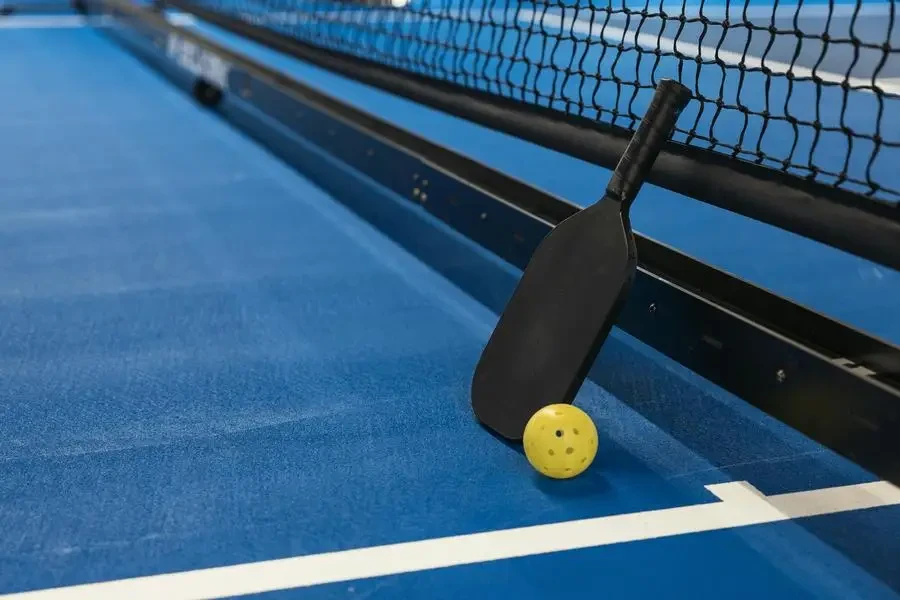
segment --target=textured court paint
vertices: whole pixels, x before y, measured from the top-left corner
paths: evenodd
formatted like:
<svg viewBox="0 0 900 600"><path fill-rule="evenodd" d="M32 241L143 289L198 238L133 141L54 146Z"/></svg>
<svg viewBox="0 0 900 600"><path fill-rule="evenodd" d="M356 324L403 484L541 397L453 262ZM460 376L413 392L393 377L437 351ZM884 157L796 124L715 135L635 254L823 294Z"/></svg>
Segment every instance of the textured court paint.
<svg viewBox="0 0 900 600"><path fill-rule="evenodd" d="M900 343L900 320L885 318L893 308L893 299L900 296L900 274L822 245L651 185L646 185L632 210L632 220L636 230L782 295L896 343ZM336 96L488 164L521 179L581 205L592 203L599 197L610 175L609 171L468 123L306 65L236 37L201 22L199 30L223 43L303 80L320 86Z"/></svg>
<svg viewBox="0 0 900 600"><path fill-rule="evenodd" d="M519 452L487 436L471 420L467 392L471 370L495 317L324 194L95 33L87 30L3 31L4 40L23 60L0 64L0 78L16 85L0 130L0 269L0 373L0 532L0 591L7 592L196 569L414 540L711 502L702 484L724 482L728 475L695 457L673 462L672 441L626 406L636 398L617 399L590 385L578 400L597 419L602 441L596 468L562 488L535 477ZM789 576L741 539L716 537L699 545L689 535L674 556L686 567L709 555L741 563L748 580L731 584L753 587L752 576L771 572L770 597L796 597L796 589L815 590L818 597L844 598L843 588ZM708 391L673 380L666 364L634 353L618 364L643 387L647 402L689 407ZM794 529L786 543L815 566L880 597L882 585L856 565ZM780 436L758 417L746 419L732 441L757 465L776 448L806 460L810 447ZM832 485L859 483L861 475L831 455L821 454ZM883 517L863 541L875 548L889 545L898 521ZM529 562L502 561L491 567L527 582ZM624 593L633 584L627 575L602 578L604 591ZM597 572L586 568L569 582L574 590L597 586ZM811 468L787 474L778 486L806 488ZM564 569L574 559L563 552L547 568ZM71 139L85 140L79 153L66 150ZM838 538L859 540L856 530ZM521 597L543 597L538 588Z"/></svg>
<svg viewBox="0 0 900 600"><path fill-rule="evenodd" d="M461 532L697 502L703 492L669 485L615 444L607 444L603 456L623 470L602 500L592 493L560 503L530 484L530 469L520 455L475 428L467 404L468 379L494 317L297 176L91 31L8 32L28 60L4 73L21 87L4 127L1 177L8 192L2 208L2 370L2 506L0 589L82 581L291 555ZM88 140L84 153L64 150L63 139ZM569 491L596 489L601 480L586 477ZM499 504L482 505L484 493L493 495Z"/></svg>
<svg viewBox="0 0 900 600"><path fill-rule="evenodd" d="M777 581L779 589L791 600L833 598L844 600L896 599L898 595L888 588L859 585L825 571L821 590L807 578L806 562L802 556L793 561L777 559L758 561L760 551L745 543L746 537L764 536L777 539L796 522L770 524L634 543L599 547L560 554L539 555L504 561L339 583L296 591L277 592L250 596L262 600L285 600L300 597L311 600L353 597L418 598L434 599L531 597L554 598L561 592L561 580L579 597L590 597L586 590L599 590L594 596L614 598L684 598L711 597L755 600L772 597L772 583ZM842 515L811 518L807 521L840 520ZM672 560L681 553L690 554L691 561ZM840 592L830 585L835 578L840 581ZM619 586L621 580L628 580L627 588ZM498 590L497 581L505 582Z"/></svg>
<svg viewBox="0 0 900 600"><path fill-rule="evenodd" d="M439 539L415 541L388 546L353 549L339 552L181 573L0 596L0 600L114 600L127 597L136 600L164 597L170 600L199 600L260 593L514 558L749 526L847 511L900 505L900 489L885 482L793 493L768 498L744 481L707 486L720 502L534 526L527 528L492 531Z"/></svg>

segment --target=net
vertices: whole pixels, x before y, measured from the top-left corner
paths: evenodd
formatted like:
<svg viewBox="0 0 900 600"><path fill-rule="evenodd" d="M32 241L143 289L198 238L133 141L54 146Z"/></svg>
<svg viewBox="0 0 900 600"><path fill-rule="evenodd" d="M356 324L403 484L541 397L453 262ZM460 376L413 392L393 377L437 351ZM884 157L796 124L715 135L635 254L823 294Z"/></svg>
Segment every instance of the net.
<svg viewBox="0 0 900 600"><path fill-rule="evenodd" d="M374 0L367 2L308 0L193 0L193 4L322 48L369 59L399 69L631 130L637 126L660 78L674 78L690 88L695 98L681 118L674 140L895 204L900 200L900 67L894 2L791 4L729 0L670 3L551 0L518 3L511 0Z"/></svg>

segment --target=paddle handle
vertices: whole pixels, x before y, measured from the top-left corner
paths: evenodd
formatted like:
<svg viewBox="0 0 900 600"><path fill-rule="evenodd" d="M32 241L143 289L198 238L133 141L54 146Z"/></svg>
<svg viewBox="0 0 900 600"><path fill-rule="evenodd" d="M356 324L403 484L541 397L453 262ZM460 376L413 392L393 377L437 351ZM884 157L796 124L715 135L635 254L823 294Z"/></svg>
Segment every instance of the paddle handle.
<svg viewBox="0 0 900 600"><path fill-rule="evenodd" d="M672 134L678 117L693 95L688 88L671 79L665 79L659 82L650 105L615 169L607 187L605 199L621 202L623 210L627 210L635 198L662 147Z"/></svg>

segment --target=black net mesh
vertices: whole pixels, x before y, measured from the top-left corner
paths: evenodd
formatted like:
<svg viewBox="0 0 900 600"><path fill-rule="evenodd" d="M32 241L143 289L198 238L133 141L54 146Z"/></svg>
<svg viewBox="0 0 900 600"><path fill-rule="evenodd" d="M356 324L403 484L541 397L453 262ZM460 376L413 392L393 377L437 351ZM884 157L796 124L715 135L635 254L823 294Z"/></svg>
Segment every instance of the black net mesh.
<svg viewBox="0 0 900 600"><path fill-rule="evenodd" d="M637 125L652 96L657 80L674 77L692 90L696 99L682 115L675 140L897 204L900 199L900 66L895 40L895 1L847 4L712 1L654 4L625 0L621 3L562 0L526 3L509 0L384 0L363 3L314 0L192 0L197 5L317 46L367 58L393 67L629 129Z"/></svg>

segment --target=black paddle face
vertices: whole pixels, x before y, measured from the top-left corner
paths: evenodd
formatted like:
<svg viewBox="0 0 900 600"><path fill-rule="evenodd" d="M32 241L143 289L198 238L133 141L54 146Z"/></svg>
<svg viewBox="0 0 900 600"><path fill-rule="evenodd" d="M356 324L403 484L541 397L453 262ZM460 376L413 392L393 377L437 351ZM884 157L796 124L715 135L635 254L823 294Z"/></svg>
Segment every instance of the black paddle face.
<svg viewBox="0 0 900 600"><path fill-rule="evenodd" d="M536 249L512 297L506 307L477 365L472 384L472 399L475 415L483 424L505 438L520 441L529 418L542 407L555 403L570 403L580 388L614 322L634 278L637 262L633 235L622 205L612 200L603 200L559 223Z"/></svg>

